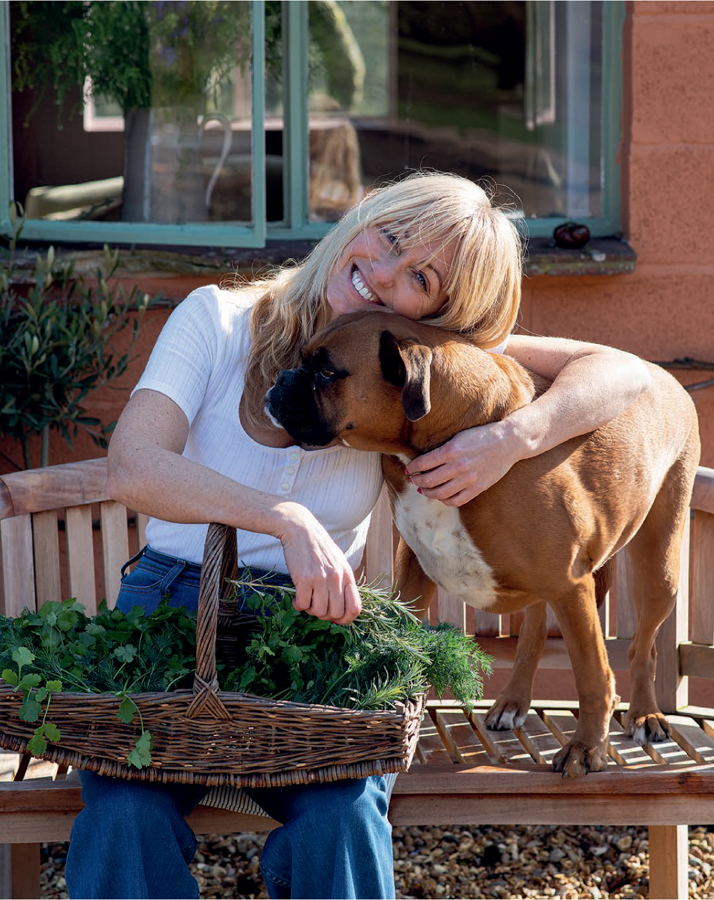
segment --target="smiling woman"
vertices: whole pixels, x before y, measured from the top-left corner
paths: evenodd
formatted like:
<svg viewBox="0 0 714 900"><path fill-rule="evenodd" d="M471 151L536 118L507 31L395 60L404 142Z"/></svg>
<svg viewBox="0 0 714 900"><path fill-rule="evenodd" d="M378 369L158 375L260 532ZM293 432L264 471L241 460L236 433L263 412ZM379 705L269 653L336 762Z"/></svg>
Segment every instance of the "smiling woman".
<svg viewBox="0 0 714 900"><path fill-rule="evenodd" d="M327 300L335 315L359 310L367 304L416 319L435 315L448 299L444 288L456 249L454 240L423 243L417 240L403 241L388 229L369 228L352 240L341 257L327 285Z"/></svg>
<svg viewBox="0 0 714 900"><path fill-rule="evenodd" d="M263 398L280 370L298 365L300 345L334 315L366 308L381 308L413 318L427 318L431 323L451 330L472 332L478 343L486 348L500 345L513 328L520 302L522 250L517 230L505 211L497 207L481 187L462 177L449 174L421 172L371 193L341 219L302 265L283 269L272 279L256 286L262 294L251 317L252 342L246 378L247 420L258 428L263 422Z"/></svg>
<svg viewBox="0 0 714 900"><path fill-rule="evenodd" d="M294 608L322 620L347 625L360 614L361 602L354 571L362 558L370 514L384 485L380 455L339 444L311 451L297 445L265 415L265 396L281 370L299 366L301 347L337 314L355 309L381 310L379 318L400 311L446 329L468 332L469 341L490 349L510 336L520 300L521 248L516 228L480 187L460 176L421 172L369 194L343 217L302 263L283 268L264 281L222 290L212 286L195 290L171 315L114 433L109 450L107 488L112 497L149 516L146 553L122 582L117 607L135 603L134 582L144 583L158 554L172 579L169 589L190 606L199 595L184 579L184 569L200 564L208 522L218 522L237 530L238 555L245 566L295 583ZM518 460L593 428L617 414L647 383L627 358L589 346L530 339L524 352L556 382L540 398L502 421L470 429L409 463L413 482L434 503L460 506L462 496L490 487ZM259 792L252 798L283 825L268 837L260 864L271 896L394 897L387 809L393 781L389 776ZM85 791L86 806L77 820L68 863L68 887L73 896L145 896L146 884L173 897L195 896L195 887L187 877L185 847L194 846L181 815L198 799L178 786L159 803L129 783L109 785L92 779ZM115 828L123 830L127 816L137 825L119 863L117 846L103 838ZM312 373L339 391L340 371L323 359ZM305 827L319 831L320 841L305 852ZM519 354L520 339L509 338L509 351ZM161 579L153 592L162 597L168 584ZM82 858L82 847L91 848L92 858ZM161 859L146 850L159 846Z"/></svg>

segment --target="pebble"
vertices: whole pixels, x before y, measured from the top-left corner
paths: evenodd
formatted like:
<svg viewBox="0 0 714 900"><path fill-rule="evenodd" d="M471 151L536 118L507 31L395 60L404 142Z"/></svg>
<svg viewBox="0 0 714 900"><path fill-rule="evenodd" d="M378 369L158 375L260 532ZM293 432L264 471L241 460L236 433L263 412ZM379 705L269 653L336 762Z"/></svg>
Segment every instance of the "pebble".
<svg viewBox="0 0 714 900"><path fill-rule="evenodd" d="M648 847L646 827L483 826L413 827L393 828L397 899L475 900L479 898L576 898L637 900L648 896ZM265 833L207 837L201 840L191 869L199 884L201 899L261 900L267 896L259 871L259 855L266 838ZM691 827L689 834L690 899L697 900L714 897L714 834L705 827ZM67 843L42 845L42 898L67 898L64 870Z"/></svg>

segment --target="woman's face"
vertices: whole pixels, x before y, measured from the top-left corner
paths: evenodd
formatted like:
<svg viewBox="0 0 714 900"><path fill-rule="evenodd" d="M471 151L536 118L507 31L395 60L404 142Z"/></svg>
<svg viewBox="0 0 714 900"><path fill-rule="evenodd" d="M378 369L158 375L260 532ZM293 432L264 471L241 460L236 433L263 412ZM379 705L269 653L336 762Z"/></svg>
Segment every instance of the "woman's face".
<svg viewBox="0 0 714 900"><path fill-rule="evenodd" d="M362 232L348 244L330 278L327 287L327 300L335 316L366 309L373 309L396 313L415 320L435 314L447 299L444 286L454 252L453 245L448 245L431 258L439 246L421 242L407 249L401 248L395 236L386 229L371 228ZM425 258L431 261L424 265Z"/></svg>

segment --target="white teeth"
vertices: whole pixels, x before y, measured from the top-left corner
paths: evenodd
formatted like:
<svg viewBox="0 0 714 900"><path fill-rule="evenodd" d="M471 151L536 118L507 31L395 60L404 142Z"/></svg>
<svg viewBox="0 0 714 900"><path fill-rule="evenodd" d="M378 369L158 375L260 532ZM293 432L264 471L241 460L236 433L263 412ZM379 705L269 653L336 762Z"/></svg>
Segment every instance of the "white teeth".
<svg viewBox="0 0 714 900"><path fill-rule="evenodd" d="M354 269L351 280L358 293L367 301L373 303L378 303L378 300L366 286L365 286L360 277L357 269Z"/></svg>

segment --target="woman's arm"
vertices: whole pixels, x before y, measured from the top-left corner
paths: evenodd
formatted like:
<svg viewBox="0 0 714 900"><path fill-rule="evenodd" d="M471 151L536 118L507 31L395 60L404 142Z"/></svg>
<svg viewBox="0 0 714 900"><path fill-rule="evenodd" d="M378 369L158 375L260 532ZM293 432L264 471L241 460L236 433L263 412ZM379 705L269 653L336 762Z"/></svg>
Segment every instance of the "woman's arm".
<svg viewBox="0 0 714 900"><path fill-rule="evenodd" d="M408 471L414 482L426 496L438 499L447 505L460 506L495 484L519 460L536 456L576 436L587 433L605 424L622 412L649 386L650 376L643 361L628 353L600 345L564 339L512 335L505 351L527 368L553 382L550 388L531 404L516 411L503 420L461 432L440 448L418 457L409 464Z"/></svg>
<svg viewBox="0 0 714 900"><path fill-rule="evenodd" d="M353 572L344 555L307 507L248 487L182 456L189 430L188 420L182 410L164 394L150 390L139 390L133 396L119 419L109 447L107 488L110 496L135 510L169 521L184 523L208 523L216 521L245 530L273 535L282 542L287 566L297 590L294 606L318 617L342 624L350 623L360 612L360 599Z"/></svg>

